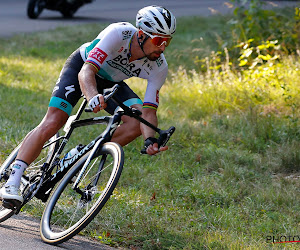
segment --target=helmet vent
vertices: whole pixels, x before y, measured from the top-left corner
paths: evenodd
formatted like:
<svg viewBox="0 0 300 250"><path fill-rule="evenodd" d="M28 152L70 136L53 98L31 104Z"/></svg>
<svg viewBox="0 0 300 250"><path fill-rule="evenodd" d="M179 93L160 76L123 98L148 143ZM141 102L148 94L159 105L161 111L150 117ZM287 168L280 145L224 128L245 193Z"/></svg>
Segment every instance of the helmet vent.
<svg viewBox="0 0 300 250"><path fill-rule="evenodd" d="M144 23L147 27L152 28L152 27L149 22L144 22Z"/></svg>
<svg viewBox="0 0 300 250"><path fill-rule="evenodd" d="M154 17L154 18L160 27L160 28L164 29L163 25L162 24L159 19L155 16Z"/></svg>
<svg viewBox="0 0 300 250"><path fill-rule="evenodd" d="M152 11L150 9L151 14L154 16L156 16L156 14Z"/></svg>
<svg viewBox="0 0 300 250"><path fill-rule="evenodd" d="M171 17L170 19L171 16L169 12L170 11L167 11L167 15L164 15L164 18L169 28L171 27Z"/></svg>
<svg viewBox="0 0 300 250"><path fill-rule="evenodd" d="M157 30L159 34L166 34L166 32L162 30L158 29L155 30Z"/></svg>

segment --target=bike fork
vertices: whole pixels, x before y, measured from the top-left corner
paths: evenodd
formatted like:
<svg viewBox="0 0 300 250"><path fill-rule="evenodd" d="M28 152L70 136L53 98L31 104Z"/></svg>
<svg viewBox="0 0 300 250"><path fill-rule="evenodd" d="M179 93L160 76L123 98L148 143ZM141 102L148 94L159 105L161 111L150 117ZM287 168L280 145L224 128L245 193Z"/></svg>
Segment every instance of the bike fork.
<svg viewBox="0 0 300 250"><path fill-rule="evenodd" d="M97 141L94 146L92 150L84 164L73 186L73 189L77 191L78 191L78 185L81 179L85 172L88 165L92 159L92 158L99 146L102 142L101 138L100 140Z"/></svg>

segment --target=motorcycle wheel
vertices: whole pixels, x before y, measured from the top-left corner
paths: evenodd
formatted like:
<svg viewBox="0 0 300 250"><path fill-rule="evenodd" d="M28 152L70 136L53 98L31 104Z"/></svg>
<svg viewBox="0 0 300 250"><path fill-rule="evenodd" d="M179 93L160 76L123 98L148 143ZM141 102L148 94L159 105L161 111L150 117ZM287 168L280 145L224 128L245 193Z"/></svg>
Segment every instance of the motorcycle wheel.
<svg viewBox="0 0 300 250"><path fill-rule="evenodd" d="M43 10L45 6L46 2L45 1L47 0L29 0L27 8L27 14L30 19L35 19L40 15Z"/></svg>

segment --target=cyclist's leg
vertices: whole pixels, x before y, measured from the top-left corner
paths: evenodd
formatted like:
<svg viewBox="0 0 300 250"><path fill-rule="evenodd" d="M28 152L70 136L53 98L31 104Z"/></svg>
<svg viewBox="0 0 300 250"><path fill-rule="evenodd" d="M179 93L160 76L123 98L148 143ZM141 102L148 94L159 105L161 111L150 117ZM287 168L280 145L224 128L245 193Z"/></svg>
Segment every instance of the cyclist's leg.
<svg viewBox="0 0 300 250"><path fill-rule="evenodd" d="M140 124L141 123L137 120L128 116L123 116L122 119L122 124L118 127L113 136L111 141L119 143L122 147L126 145L141 135ZM138 104L134 104L136 105L130 105L133 107L140 110L142 109L142 105Z"/></svg>
<svg viewBox="0 0 300 250"><path fill-rule="evenodd" d="M56 134L57 132L68 119L68 115L63 111L53 107L49 107L48 111L45 117L39 125L26 136L22 143L12 167L12 172L4 187L0 191L0 197L4 199L10 199L19 200L21 203L23 200L18 191L20 184L21 178L24 171L39 155L45 142L49 140L52 136Z"/></svg>
<svg viewBox="0 0 300 250"><path fill-rule="evenodd" d="M19 150L16 161L13 165L13 170L19 171L17 174L11 175L6 185L10 185L18 187L20 184L20 180L16 177L20 177L21 172L21 176L28 163L29 165L38 157L45 142L51 138L66 122L73 108L81 96L81 92L78 80L78 74L83 64L79 51L78 49L68 58L62 70L59 78L53 91L48 110L44 118L39 125L26 136ZM15 166L24 164L22 168L15 168Z"/></svg>
<svg viewBox="0 0 300 250"><path fill-rule="evenodd" d="M81 97L81 92L78 80L78 73L83 65L83 61L81 58L79 50L77 50L70 55L61 71L59 78L54 88L47 113L44 118L38 126L25 137L18 154L16 158L30 164L38 157L45 142L49 140L52 136L56 134L61 127L65 124L73 108Z"/></svg>
<svg viewBox="0 0 300 250"><path fill-rule="evenodd" d="M126 145L141 135L140 122L137 120L128 116L122 116L122 124L118 127L113 136L112 141L118 143L122 146ZM142 101L137 94L133 92L125 82L118 83L121 87L115 95L118 99L124 103L125 105L130 106L142 111ZM113 114L118 107L113 101L109 100L107 103L108 105L105 110L110 113Z"/></svg>
<svg viewBox="0 0 300 250"><path fill-rule="evenodd" d="M49 140L52 136L56 134L59 129L65 124L69 116L67 113L55 107L49 107L47 112L44 118L39 125L26 136L21 146L16 158L25 162L30 165L39 155L45 142Z"/></svg>

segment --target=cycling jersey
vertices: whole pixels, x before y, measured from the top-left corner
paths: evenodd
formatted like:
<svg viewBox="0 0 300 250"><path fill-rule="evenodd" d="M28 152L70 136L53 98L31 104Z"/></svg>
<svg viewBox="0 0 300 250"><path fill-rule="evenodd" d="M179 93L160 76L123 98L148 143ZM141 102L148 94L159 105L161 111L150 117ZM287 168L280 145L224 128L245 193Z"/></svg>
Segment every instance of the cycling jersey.
<svg viewBox="0 0 300 250"><path fill-rule="evenodd" d="M142 104L144 108L148 108L157 109L159 102L159 91L165 80L167 75L168 67L166 60L163 54L155 61L151 61L145 57L129 63L130 53L130 48L132 40L137 38L134 35L137 30L132 24L123 22L110 25L99 34L92 42L83 44L78 50L74 51L67 60L62 70L58 80L54 88L50 102L48 107L55 107L64 111L69 115L80 98L82 94L78 79L78 74L84 63L88 63L94 66L98 71L96 75L97 88L99 93L103 93L103 89L112 87L114 83L118 82L122 88L116 93L116 97L128 106L136 104ZM137 77L149 80L143 103L140 99L123 80L127 79L133 77ZM113 102L108 102L105 110L112 114L118 106Z"/></svg>
<svg viewBox="0 0 300 250"><path fill-rule="evenodd" d="M82 94L78 78L78 75L84 63L81 57L79 49L78 49L72 53L66 61L62 69L58 80L54 88L50 102L48 107L55 107L65 112L70 115L74 106L76 105ZM130 106L137 104L143 105L143 103L138 96L124 81L118 82L118 84L120 87L114 96L125 105ZM116 83L96 76L95 78L98 92L102 94L106 92L106 90L114 86ZM113 114L118 107L117 103L111 100L107 100L107 106L105 109L108 113Z"/></svg>
<svg viewBox="0 0 300 250"><path fill-rule="evenodd" d="M145 57L135 61L129 62L130 54L130 48L132 40L137 38L133 36L137 29L132 24L125 22L115 23L110 25L99 34L92 42L83 44L80 48L80 53L83 60L84 61L94 66L98 71L97 75L103 78L114 82L118 82L133 77L137 77L147 79L148 83L144 99L144 104L142 106L157 109L159 102L159 91L166 78L168 70L168 66L165 58L163 54L155 61L151 61Z"/></svg>

